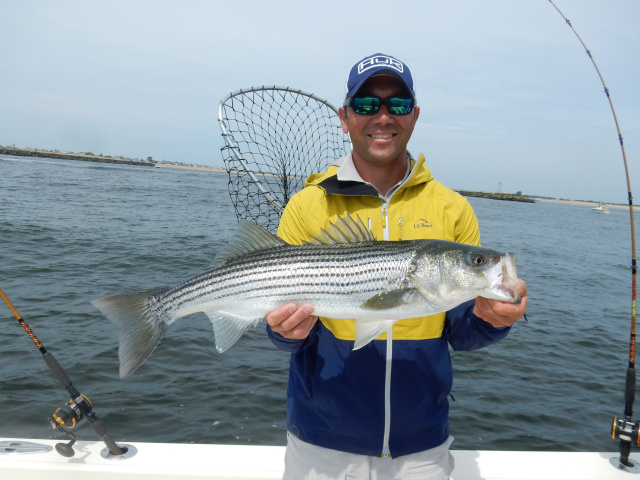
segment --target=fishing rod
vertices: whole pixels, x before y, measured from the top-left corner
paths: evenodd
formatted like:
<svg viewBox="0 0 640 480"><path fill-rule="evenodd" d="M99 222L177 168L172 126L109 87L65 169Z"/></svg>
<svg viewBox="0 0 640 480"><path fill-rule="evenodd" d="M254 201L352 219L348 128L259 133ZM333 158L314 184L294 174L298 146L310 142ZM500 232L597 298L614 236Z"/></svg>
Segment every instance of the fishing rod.
<svg viewBox="0 0 640 480"><path fill-rule="evenodd" d="M97 416L93 410L92 404L88 397L80 393L73 384L65 371L55 358L42 344L2 290L0 288L0 296L24 329L41 353L46 364L57 379L70 395L71 399L68 403L56 410L48 419L54 429L58 430L72 439L68 444L60 443L56 444L56 451L66 457L72 457L75 453L72 446L78 439L75 435L64 428L72 429L84 418L86 418L94 432L104 441L111 455L118 456L124 455L128 450L126 446L121 447L116 444L109 434L104 424Z"/></svg>
<svg viewBox="0 0 640 480"><path fill-rule="evenodd" d="M622 470L640 472L640 465L636 464L629 459L632 443L640 446L640 421L633 422L633 407L636 385L635 359L636 337L636 276L637 270L635 244L633 205L630 179L623 139L609 90L598 67L592 54L569 20L559 9L552 0L548 0L551 4L565 20L582 45L594 66L602 84L612 112L617 131L622 154L627 186L631 235L631 247L632 259L631 263L632 283L632 298L631 321L629 355L626 376L624 399L625 405L623 418L614 417L612 432L612 438L620 440L619 445L620 456L618 465L613 457L610 462Z"/></svg>

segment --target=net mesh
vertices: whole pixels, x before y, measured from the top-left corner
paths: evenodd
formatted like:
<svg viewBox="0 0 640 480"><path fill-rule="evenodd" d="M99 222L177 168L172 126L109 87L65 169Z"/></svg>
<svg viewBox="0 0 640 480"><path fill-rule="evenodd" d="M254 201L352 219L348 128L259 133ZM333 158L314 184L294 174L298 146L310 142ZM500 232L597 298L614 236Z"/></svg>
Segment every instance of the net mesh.
<svg viewBox="0 0 640 480"><path fill-rule="evenodd" d="M328 102L308 93L284 87L257 87L232 93L220 103L219 120L225 142L222 153L229 179L229 191L238 218L251 220L271 232L275 232L283 209L292 195L302 188L305 179L309 174L323 171L338 158L346 153L348 139L342 131L337 112Z"/></svg>

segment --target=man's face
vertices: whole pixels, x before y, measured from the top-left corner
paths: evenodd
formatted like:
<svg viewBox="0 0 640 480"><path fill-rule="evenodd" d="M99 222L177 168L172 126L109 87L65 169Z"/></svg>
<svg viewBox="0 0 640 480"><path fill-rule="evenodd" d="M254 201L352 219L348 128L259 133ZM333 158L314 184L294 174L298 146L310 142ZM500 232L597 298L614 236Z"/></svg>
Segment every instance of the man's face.
<svg viewBox="0 0 640 480"><path fill-rule="evenodd" d="M385 166L406 161L406 147L410 138L419 115L419 107L414 107L408 115L390 115L384 104L375 115L360 115L355 113L351 107L340 107L339 114L343 131L349 133L352 143L354 163L364 162L372 166ZM406 89L400 80L393 76L383 75L370 78L359 90L357 97L372 96L387 99L393 97L408 97Z"/></svg>

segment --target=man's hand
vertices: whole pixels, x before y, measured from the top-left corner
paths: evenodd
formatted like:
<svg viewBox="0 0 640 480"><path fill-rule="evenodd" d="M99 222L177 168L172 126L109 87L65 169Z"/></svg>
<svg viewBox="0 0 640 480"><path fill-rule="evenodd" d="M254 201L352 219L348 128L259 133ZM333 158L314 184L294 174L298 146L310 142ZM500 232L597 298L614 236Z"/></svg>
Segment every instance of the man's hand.
<svg viewBox="0 0 640 480"><path fill-rule="evenodd" d="M519 319L524 316L528 301L526 284L522 279L518 279L518 291L523 300L520 303L514 304L492 299L488 299L483 297L477 297L473 313L478 317L489 323L495 327L500 327L511 326Z"/></svg>
<svg viewBox="0 0 640 480"><path fill-rule="evenodd" d="M318 316L311 315L313 312L313 306L309 304L305 304L299 307L293 303L289 303L280 308L269 313L264 317L273 331L289 339L303 339L308 336L312 328L318 319Z"/></svg>

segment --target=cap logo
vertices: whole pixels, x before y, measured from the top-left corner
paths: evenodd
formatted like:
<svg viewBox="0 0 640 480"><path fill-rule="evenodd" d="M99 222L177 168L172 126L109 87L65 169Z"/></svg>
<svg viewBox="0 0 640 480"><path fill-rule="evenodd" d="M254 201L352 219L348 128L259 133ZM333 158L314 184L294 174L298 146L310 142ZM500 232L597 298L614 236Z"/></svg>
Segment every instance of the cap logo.
<svg viewBox="0 0 640 480"><path fill-rule="evenodd" d="M382 55L384 56L377 56L366 59L361 62L358 66L358 75L372 68L378 68L380 67L391 68L399 72L399 73L403 73L404 67L403 63L391 57Z"/></svg>

